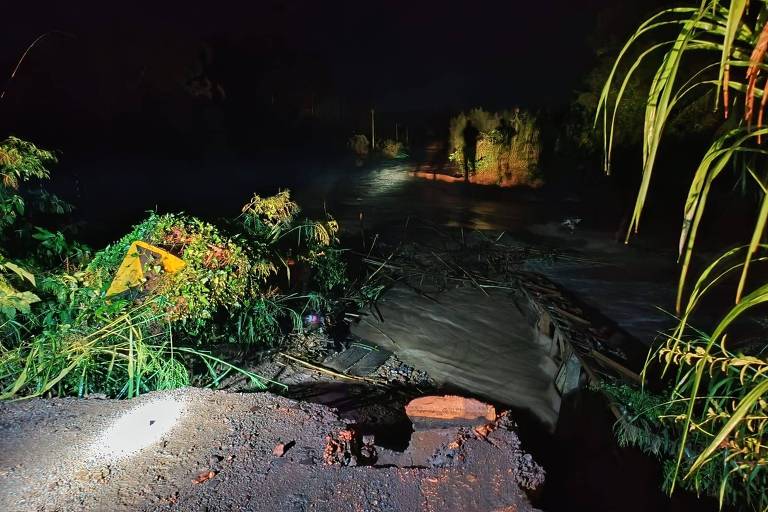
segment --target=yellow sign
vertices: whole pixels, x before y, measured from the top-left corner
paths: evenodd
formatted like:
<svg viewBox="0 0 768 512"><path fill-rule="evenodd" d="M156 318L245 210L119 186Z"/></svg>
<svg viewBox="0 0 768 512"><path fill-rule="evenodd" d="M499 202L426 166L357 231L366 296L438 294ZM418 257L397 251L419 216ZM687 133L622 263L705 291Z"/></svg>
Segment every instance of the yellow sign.
<svg viewBox="0 0 768 512"><path fill-rule="evenodd" d="M141 241L132 243L123 261L118 269L106 295L109 296L116 295L140 286L146 281L145 270L149 265L160 265L165 273L176 273L187 265L184 261L166 251Z"/></svg>

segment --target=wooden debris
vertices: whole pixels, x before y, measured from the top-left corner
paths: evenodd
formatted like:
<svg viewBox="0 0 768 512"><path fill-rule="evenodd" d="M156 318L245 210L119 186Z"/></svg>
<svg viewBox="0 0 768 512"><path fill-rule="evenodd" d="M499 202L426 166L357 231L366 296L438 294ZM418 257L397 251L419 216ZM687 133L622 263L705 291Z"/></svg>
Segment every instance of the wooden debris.
<svg viewBox="0 0 768 512"><path fill-rule="evenodd" d="M384 384L384 382L378 379L354 376L333 371L318 365L310 363L294 356L281 352L278 355L292 361L319 372L337 379L365 382L375 384Z"/></svg>
<svg viewBox="0 0 768 512"><path fill-rule="evenodd" d="M593 349L591 352L592 357L601 363L606 365L617 372L633 381L635 383L640 384L642 381L641 376L634 372L607 356Z"/></svg>

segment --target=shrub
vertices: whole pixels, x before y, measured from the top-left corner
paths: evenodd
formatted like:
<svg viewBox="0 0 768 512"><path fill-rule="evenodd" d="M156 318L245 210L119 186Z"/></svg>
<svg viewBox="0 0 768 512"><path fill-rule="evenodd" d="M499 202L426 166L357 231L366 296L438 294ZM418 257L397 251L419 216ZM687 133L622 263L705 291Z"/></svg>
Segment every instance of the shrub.
<svg viewBox="0 0 768 512"><path fill-rule="evenodd" d="M386 139L381 142L380 148L382 153L385 157L393 159L398 158L404 158L408 155L405 152L403 143L390 139Z"/></svg>
<svg viewBox="0 0 768 512"><path fill-rule="evenodd" d="M348 146L355 154L357 156L361 158L365 157L369 154L370 148L370 144L368 138L363 134L353 134L348 141Z"/></svg>
<svg viewBox="0 0 768 512"><path fill-rule="evenodd" d="M51 393L59 395L98 393L128 397L147 391L188 384L194 361L201 363L213 385L232 370L248 376L258 388L267 383L256 375L218 359L202 348L224 341L276 343L286 329L301 329L301 317L306 310L328 307L346 282L335 236L339 228L335 220L315 221L298 218L299 208L286 191L265 199L255 195L235 221L222 227L182 214L151 215L123 238L99 252L84 269L70 274L61 272L48 275L40 285L42 302L25 327L26 335L0 345L0 398ZM129 293L107 297L105 293L133 242L147 242L181 258L187 264L176 273L166 273L160 264L145 263L143 282ZM313 292L302 294L279 287L292 268L305 265L312 274Z"/></svg>
<svg viewBox="0 0 768 512"><path fill-rule="evenodd" d="M495 113L488 112L476 107L466 113L461 113L450 121L451 161L459 165L463 164L463 131L470 120L480 133L477 143L475 182L511 186L517 185L540 186L541 181L537 174L541 150L540 131L537 118L531 114L517 109ZM511 128L506 134L501 128L503 119Z"/></svg>
<svg viewBox="0 0 768 512"><path fill-rule="evenodd" d="M30 213L59 214L69 213L72 207L54 195L42 190L28 190L26 186L32 181L48 179L50 175L49 166L56 162L55 156L49 151L41 149L33 144L14 137L9 137L0 143L0 336L10 333L20 335L17 314L27 315L31 313L31 306L41 300L34 291L36 284L35 274L63 264L67 267L78 265L89 256L88 248L80 244L68 241L61 232L53 232L36 225L30 220Z"/></svg>

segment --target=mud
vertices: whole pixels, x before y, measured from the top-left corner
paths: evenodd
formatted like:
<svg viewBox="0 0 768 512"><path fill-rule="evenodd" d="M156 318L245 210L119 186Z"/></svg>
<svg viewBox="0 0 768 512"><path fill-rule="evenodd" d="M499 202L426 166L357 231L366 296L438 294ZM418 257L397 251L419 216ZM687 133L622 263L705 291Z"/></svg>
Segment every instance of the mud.
<svg viewBox="0 0 768 512"><path fill-rule="evenodd" d="M377 448L387 463L355 467L324 464L322 459L327 436L339 434L348 424L327 406L300 402L266 393L246 394L188 388L179 390L151 393L130 401L90 399L42 399L0 404L0 511L99 510L257 510L316 511L453 510L533 510L523 487L540 487L543 471L522 448L515 432L502 426L482 436L473 431L448 431L445 440L430 446L428 457L416 461L399 452ZM131 435L122 430L118 439L105 439L105 433L129 413L134 419ZM142 430L151 431L157 427L167 430L146 446L141 447ZM463 438L458 452L450 445L459 435Z"/></svg>

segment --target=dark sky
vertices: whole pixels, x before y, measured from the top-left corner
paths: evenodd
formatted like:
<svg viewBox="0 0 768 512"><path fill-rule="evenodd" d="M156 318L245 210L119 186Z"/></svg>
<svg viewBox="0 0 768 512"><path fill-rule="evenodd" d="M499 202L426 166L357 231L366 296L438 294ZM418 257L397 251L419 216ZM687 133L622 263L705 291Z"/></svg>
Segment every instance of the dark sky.
<svg viewBox="0 0 768 512"><path fill-rule="evenodd" d="M188 144L248 144L257 139L267 148L283 133L300 133L296 126L310 118L318 122L300 137L315 140L319 131L337 142L364 128L369 109L374 106L388 126L436 114L434 125L446 125L446 115L478 106L494 111L518 106L556 110L566 107L594 61L595 49L614 39L623 39L659 0L616 2L612 0L462 1L401 0L371 1L272 0L245 2L208 2L157 0L153 3L98 1L16 2L5 7L3 29L0 33L0 85L9 89L0 106L0 137L10 133L67 149L89 138L92 146L103 146L103 141L137 140L137 136ZM5 81L24 49L37 35L55 31L32 49L11 83Z"/></svg>
<svg viewBox="0 0 768 512"><path fill-rule="evenodd" d="M74 35L72 41L60 35L44 41L29 57L28 67L22 67L20 77L48 64L56 81L81 83L90 91L120 99L121 89L99 90L93 80L108 88L116 86L109 81L125 82L136 81L153 59L183 60L188 46L203 40L215 46L214 60L227 82L278 73L296 86L317 87L318 94L333 93L377 104L386 109L428 109L479 104L538 104L565 101L590 56L588 37L593 33L597 13L610 3L606 0L568 0L435 2L429 1L311 1L227 3L158 1L144 7L131 6L131 2L24 2L13 2L0 36L3 75L28 42L48 30L60 30Z"/></svg>

